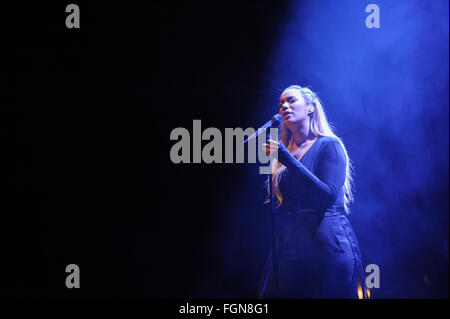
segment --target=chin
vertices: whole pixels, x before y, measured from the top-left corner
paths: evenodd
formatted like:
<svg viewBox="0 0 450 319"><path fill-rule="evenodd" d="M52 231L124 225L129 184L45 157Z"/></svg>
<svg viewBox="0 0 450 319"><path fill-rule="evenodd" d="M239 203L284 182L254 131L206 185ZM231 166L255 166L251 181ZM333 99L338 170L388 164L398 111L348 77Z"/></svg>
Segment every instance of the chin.
<svg viewBox="0 0 450 319"><path fill-rule="evenodd" d="M293 123L297 122L295 118L291 116L292 117L287 118L289 119L284 120L285 123Z"/></svg>

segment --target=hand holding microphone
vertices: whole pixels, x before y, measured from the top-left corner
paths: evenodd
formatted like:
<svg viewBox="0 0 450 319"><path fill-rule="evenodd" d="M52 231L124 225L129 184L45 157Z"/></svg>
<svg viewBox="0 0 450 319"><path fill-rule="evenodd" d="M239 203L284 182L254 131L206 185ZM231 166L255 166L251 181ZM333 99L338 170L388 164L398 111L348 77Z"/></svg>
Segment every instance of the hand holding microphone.
<svg viewBox="0 0 450 319"><path fill-rule="evenodd" d="M267 156L273 156L278 150L280 143L280 142L269 139L267 142L262 144L262 148L265 152Z"/></svg>

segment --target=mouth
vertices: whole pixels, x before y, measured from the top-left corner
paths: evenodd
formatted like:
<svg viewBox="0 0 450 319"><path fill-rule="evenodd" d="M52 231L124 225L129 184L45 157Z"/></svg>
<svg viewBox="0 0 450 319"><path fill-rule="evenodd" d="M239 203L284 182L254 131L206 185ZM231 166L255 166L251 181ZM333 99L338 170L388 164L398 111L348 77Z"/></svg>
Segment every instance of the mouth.
<svg viewBox="0 0 450 319"><path fill-rule="evenodd" d="M291 113L286 113L283 115L283 119L287 119L293 114Z"/></svg>

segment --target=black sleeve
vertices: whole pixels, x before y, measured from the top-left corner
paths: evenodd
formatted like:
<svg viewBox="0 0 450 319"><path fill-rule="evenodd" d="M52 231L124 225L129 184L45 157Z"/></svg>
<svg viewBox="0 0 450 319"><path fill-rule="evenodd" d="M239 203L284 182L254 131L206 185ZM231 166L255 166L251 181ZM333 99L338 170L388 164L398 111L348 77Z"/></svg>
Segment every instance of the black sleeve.
<svg viewBox="0 0 450 319"><path fill-rule="evenodd" d="M295 175L295 179L304 185L304 189L308 190L308 195L313 197L314 201L321 206L328 206L335 202L337 196L345 181L347 160L343 149L339 142L334 140L329 140L322 148L319 154L318 164L315 175L304 166L301 162L296 159L281 142L278 150L278 160L287 167L289 173Z"/></svg>

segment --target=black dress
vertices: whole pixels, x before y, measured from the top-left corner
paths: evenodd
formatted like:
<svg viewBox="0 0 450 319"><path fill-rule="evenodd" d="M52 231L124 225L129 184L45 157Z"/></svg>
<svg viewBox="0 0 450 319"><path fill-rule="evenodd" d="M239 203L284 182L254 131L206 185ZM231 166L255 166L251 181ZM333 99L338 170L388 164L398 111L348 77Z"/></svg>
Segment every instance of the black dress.
<svg viewBox="0 0 450 319"><path fill-rule="evenodd" d="M279 182L279 187L283 197L282 205L275 209L275 252L271 252L265 268L258 293L259 297L272 298L358 298L358 285L361 293L365 293L364 274L358 242L344 211L344 191L343 187L346 175L346 157L343 149L337 138L320 135L299 161L281 143L278 152L278 160L287 167Z"/></svg>

